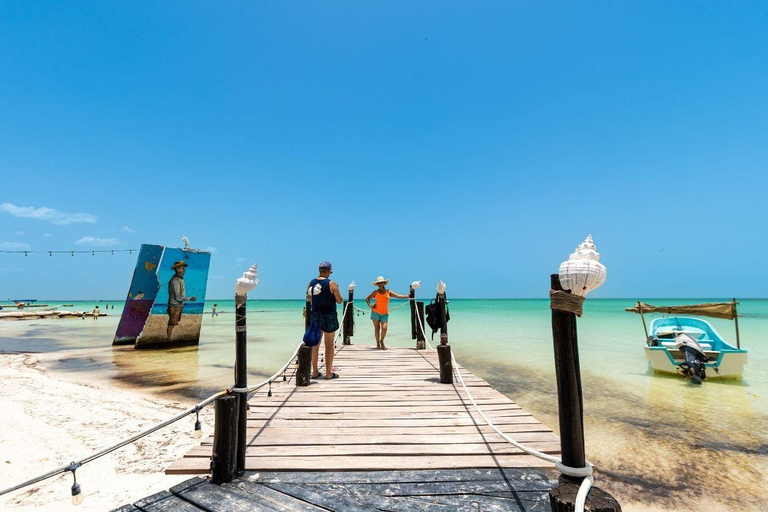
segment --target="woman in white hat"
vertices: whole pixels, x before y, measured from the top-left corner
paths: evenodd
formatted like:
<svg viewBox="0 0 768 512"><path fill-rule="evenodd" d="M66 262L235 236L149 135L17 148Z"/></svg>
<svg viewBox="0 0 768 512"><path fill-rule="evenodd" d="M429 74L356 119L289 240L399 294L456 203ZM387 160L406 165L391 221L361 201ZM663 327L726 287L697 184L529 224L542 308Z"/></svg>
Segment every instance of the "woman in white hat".
<svg viewBox="0 0 768 512"><path fill-rule="evenodd" d="M386 349L384 342L388 327L389 303L390 297L405 299L410 298L406 295L398 294L384 287L390 282L382 276L378 276L372 284L378 288L374 291L365 299L368 306L372 309L371 318L374 328L374 333L378 349ZM374 305L370 302L375 298Z"/></svg>

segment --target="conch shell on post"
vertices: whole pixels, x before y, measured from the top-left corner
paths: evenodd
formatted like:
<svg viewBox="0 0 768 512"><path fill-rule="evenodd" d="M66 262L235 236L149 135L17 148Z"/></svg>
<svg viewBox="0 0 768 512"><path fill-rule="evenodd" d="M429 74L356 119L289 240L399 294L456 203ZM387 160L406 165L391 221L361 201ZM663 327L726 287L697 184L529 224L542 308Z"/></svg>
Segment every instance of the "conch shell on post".
<svg viewBox="0 0 768 512"><path fill-rule="evenodd" d="M559 268L559 276L561 285L564 290L569 290L574 294L584 297L589 292L599 287L606 281L606 267L599 262L600 255L597 251L591 235L588 236Z"/></svg>
<svg viewBox="0 0 768 512"><path fill-rule="evenodd" d="M244 272L242 277L237 279L235 283L235 288L236 296L247 296L247 293L253 290L258 283L257 264L253 264L249 269Z"/></svg>

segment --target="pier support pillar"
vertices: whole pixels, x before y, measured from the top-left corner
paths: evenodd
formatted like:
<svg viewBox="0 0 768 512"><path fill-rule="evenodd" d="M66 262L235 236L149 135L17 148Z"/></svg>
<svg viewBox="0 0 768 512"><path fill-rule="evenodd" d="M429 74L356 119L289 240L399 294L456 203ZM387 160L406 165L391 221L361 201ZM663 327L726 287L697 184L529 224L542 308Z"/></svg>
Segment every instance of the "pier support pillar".
<svg viewBox="0 0 768 512"><path fill-rule="evenodd" d="M426 342L425 333L423 327L425 324L425 307L423 301L416 301L416 314L417 316L416 321L417 325L416 342L417 340L416 346L417 350L424 350L426 347Z"/></svg>
<svg viewBox="0 0 768 512"><path fill-rule="evenodd" d="M230 483L237 474L238 420L238 398L230 395L218 398L215 402L215 425L213 447L213 454L211 463L212 477L212 482L216 484Z"/></svg>
<svg viewBox="0 0 768 512"><path fill-rule="evenodd" d="M580 468L586 466L583 414L583 397L580 373L576 319L576 313L552 307L552 324L558 399L558 404L562 462L566 466ZM550 502L553 512L574 512L575 499L583 478L562 475L559 479L559 485L550 491ZM585 509L591 512L620 512L621 508L617 501L606 492L593 486L587 498ZM563 291L558 274L551 274L551 290L556 291Z"/></svg>
<svg viewBox="0 0 768 512"><path fill-rule="evenodd" d="M436 302L438 306L441 324L440 331L440 344L437 348L440 366L440 375L441 383L448 384L453 384L453 373L451 355L451 350L448 344L446 301L446 296L444 292L444 284L442 290L439 288L436 298Z"/></svg>
<svg viewBox="0 0 768 512"><path fill-rule="evenodd" d="M437 351L439 360L440 374L440 382L444 384L453 384L453 372L451 356L451 346L446 344L437 346Z"/></svg>
<svg viewBox="0 0 768 512"><path fill-rule="evenodd" d="M247 295L235 295L236 310L236 322L235 326L236 336L235 386L237 389L246 389L248 385L247 382L247 336L246 327ZM237 470L242 472L245 468L245 458L248 398L247 392L238 392L237 439Z"/></svg>
<svg viewBox="0 0 768 512"><path fill-rule="evenodd" d="M343 320L342 318L343 332L342 337L343 345L351 345L351 338L354 333L354 287L350 287L348 291L348 301L345 301L343 305L343 310L345 313Z"/></svg>
<svg viewBox="0 0 768 512"><path fill-rule="evenodd" d="M550 504L552 512L574 512L576 497L580 486L580 482L576 482L568 477L561 476L558 481L558 486L550 491ZM601 489L592 486L588 495L585 506L585 510L591 512L621 512L621 506L612 496Z"/></svg>
<svg viewBox="0 0 768 512"><path fill-rule="evenodd" d="M310 384L311 372L311 365L312 347L303 344L299 349L297 357L296 386L307 386Z"/></svg>

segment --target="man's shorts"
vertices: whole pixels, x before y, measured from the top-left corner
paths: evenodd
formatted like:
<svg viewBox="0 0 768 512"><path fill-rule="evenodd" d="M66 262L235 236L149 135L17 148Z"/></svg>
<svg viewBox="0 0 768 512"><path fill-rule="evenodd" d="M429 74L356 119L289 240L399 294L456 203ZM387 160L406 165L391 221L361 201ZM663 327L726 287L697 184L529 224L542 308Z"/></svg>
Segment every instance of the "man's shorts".
<svg viewBox="0 0 768 512"><path fill-rule="evenodd" d="M320 324L322 332L327 332L329 333L337 331L339 328L339 324L336 311L327 313L323 312L312 312L311 321L318 321Z"/></svg>
<svg viewBox="0 0 768 512"><path fill-rule="evenodd" d="M179 324L181 317L183 306L168 306L167 311L169 317L168 326L174 326Z"/></svg>
<svg viewBox="0 0 768 512"><path fill-rule="evenodd" d="M388 320L389 314L380 314L372 310L371 315L371 319L375 321L386 322L384 323L388 322Z"/></svg>

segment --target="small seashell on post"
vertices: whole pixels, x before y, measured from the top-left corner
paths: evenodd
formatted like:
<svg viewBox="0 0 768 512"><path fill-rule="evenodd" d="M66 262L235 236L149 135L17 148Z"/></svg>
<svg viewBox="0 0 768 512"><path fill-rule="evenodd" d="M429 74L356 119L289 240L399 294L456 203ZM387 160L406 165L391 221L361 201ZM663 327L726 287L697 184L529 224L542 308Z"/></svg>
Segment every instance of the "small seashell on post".
<svg viewBox="0 0 768 512"><path fill-rule="evenodd" d="M606 281L606 267L599 262L600 255L597 251L591 235L588 236L559 268L559 277L562 288L582 297L591 291L599 287Z"/></svg>

